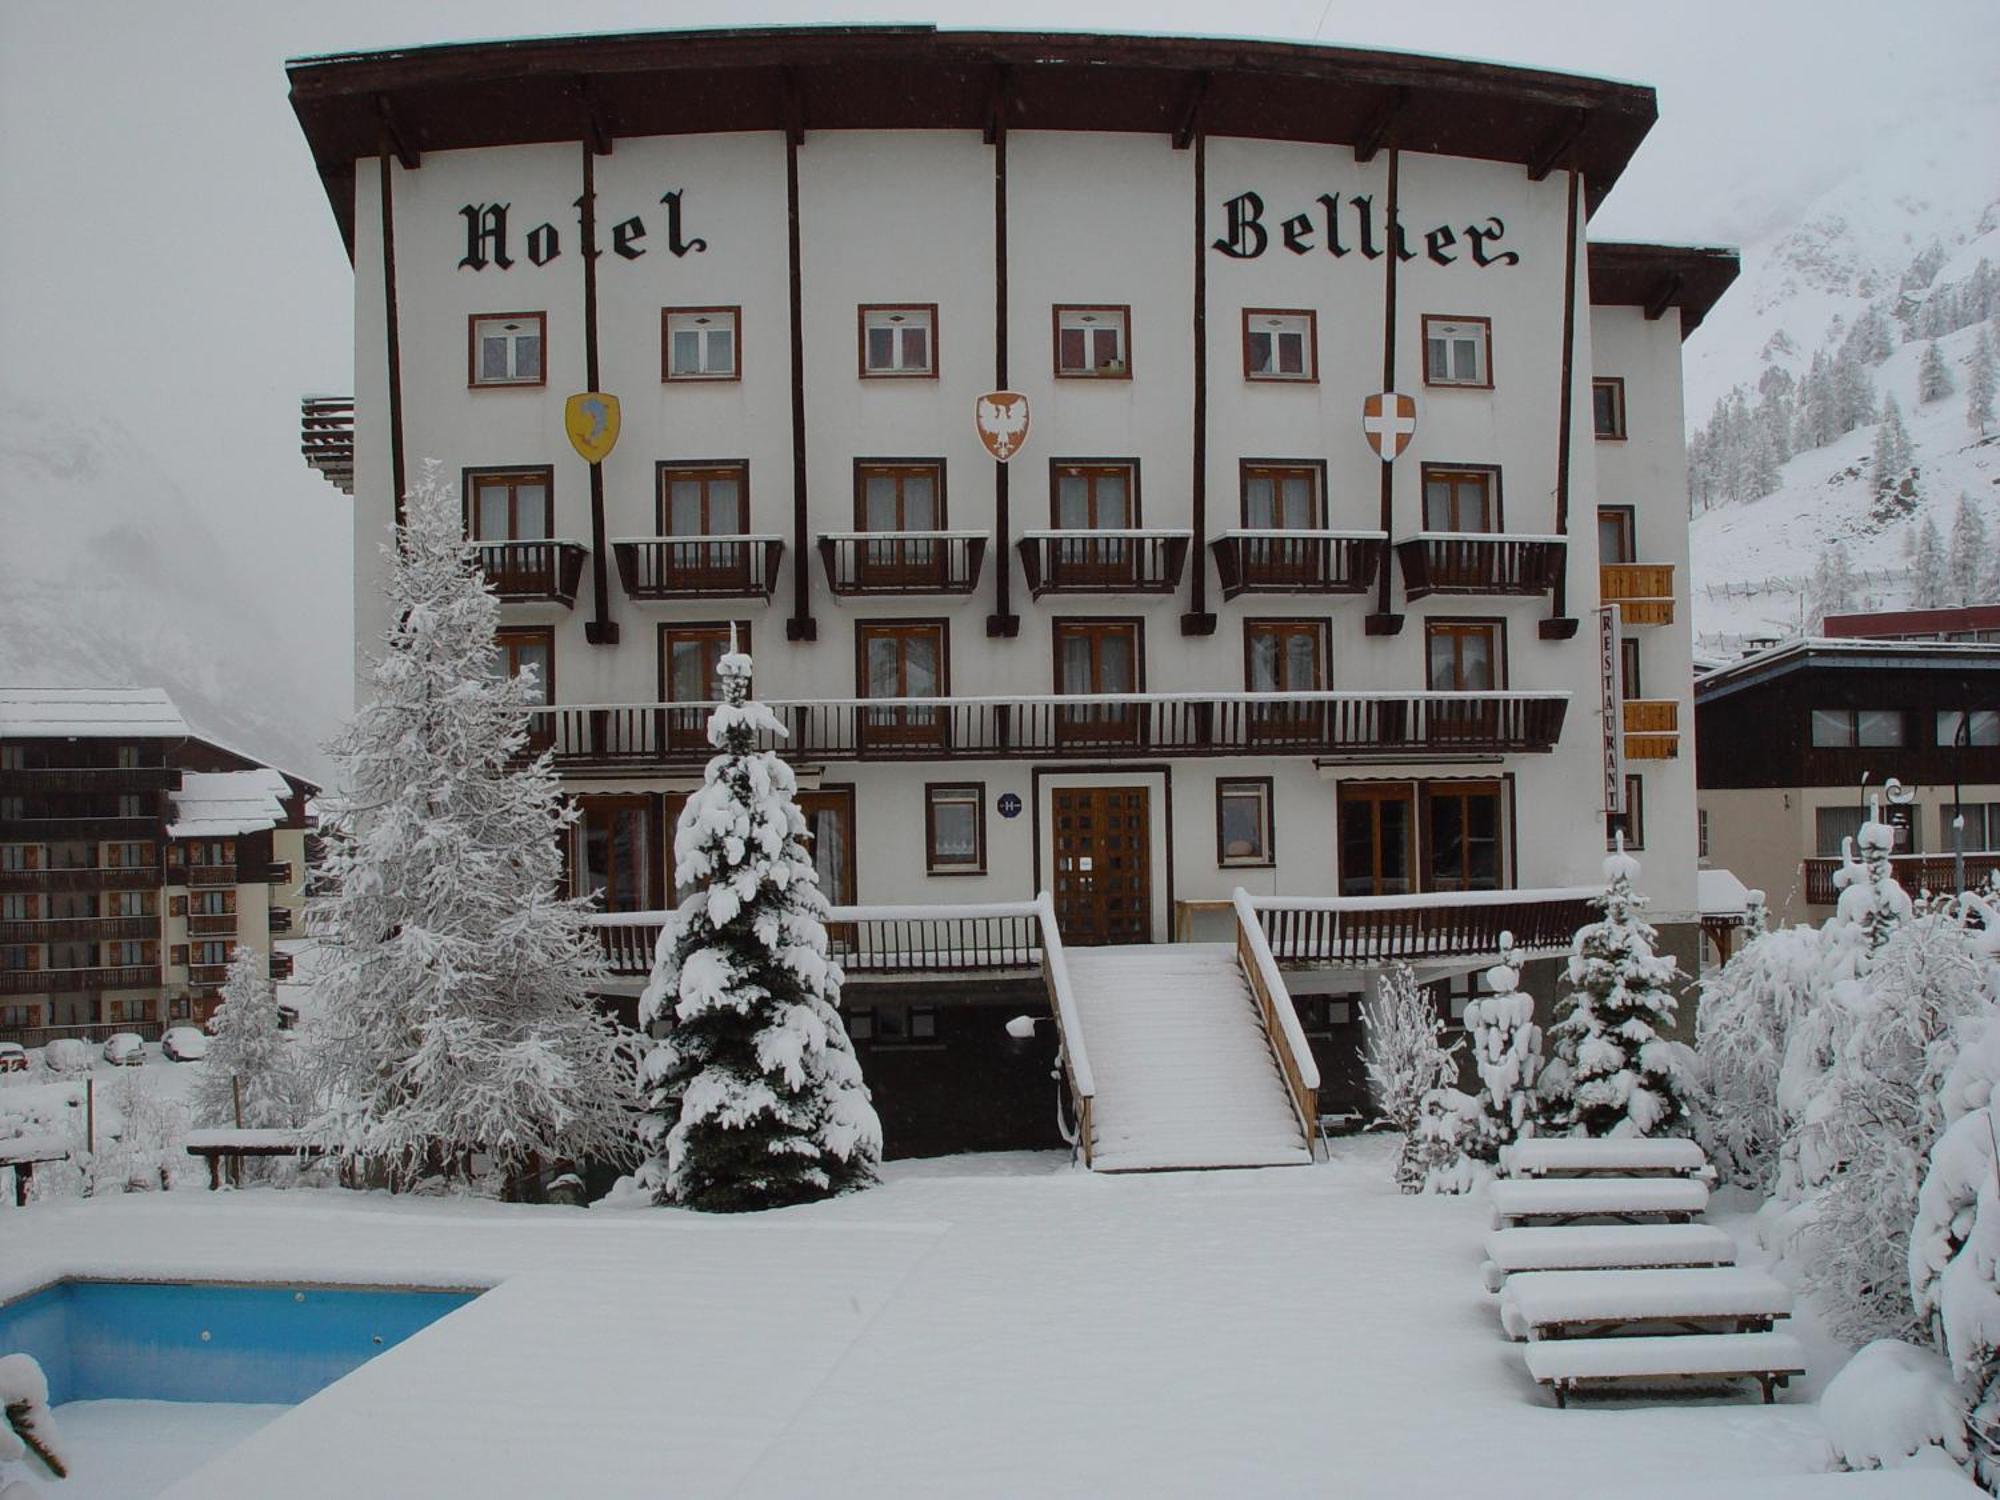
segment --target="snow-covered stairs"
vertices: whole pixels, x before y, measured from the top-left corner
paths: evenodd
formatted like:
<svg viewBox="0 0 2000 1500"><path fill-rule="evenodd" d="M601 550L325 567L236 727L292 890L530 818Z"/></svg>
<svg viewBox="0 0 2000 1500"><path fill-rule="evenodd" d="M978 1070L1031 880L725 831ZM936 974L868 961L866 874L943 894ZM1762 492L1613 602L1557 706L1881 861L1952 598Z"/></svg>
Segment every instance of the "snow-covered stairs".
<svg viewBox="0 0 2000 1500"><path fill-rule="evenodd" d="M1093 1167L1108 1172L1309 1164L1308 1144L1233 947L1226 944L1168 944L1065 949L1067 968L1095 1081Z"/></svg>

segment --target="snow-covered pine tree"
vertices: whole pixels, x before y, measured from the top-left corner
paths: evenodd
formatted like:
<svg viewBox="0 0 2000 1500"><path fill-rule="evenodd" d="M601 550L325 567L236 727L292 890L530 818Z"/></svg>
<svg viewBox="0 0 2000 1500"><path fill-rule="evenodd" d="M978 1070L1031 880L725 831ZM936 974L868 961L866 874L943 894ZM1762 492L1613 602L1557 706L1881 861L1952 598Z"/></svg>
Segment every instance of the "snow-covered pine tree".
<svg viewBox="0 0 2000 1500"><path fill-rule="evenodd" d="M1951 603L1962 606L1980 603L1981 572L1987 559L1989 542L1986 527L1969 495L1962 491L1956 507L1948 548L1948 568Z"/></svg>
<svg viewBox="0 0 2000 1500"><path fill-rule="evenodd" d="M1651 1136L1684 1132L1693 1060L1688 1048L1660 1034L1674 1024L1678 1004L1671 988L1679 973L1675 959L1652 951L1657 932L1640 916L1646 900L1635 892L1640 863L1625 852L1621 847L1604 861L1605 894L1595 900L1604 916L1576 932L1567 973L1573 988L1553 1029L1555 1059L1543 1075L1550 1125L1583 1136Z"/></svg>
<svg viewBox="0 0 2000 1500"><path fill-rule="evenodd" d="M205 1127L282 1128L301 1125L310 1113L311 1101L296 1044L280 1027L276 996L264 962L249 946L236 947L222 993L222 1003L209 1024L210 1036L203 1066L197 1071L190 1100L195 1121Z"/></svg>
<svg viewBox="0 0 2000 1500"><path fill-rule="evenodd" d="M1871 486L1877 496L1887 496L1895 490L1911 467L1911 445L1897 404L1892 396L1884 400L1871 473Z"/></svg>
<svg viewBox="0 0 2000 1500"><path fill-rule="evenodd" d="M634 1058L589 993L603 960L589 926L590 900L563 898L560 841L577 814L564 800L547 754L529 760L527 723L532 684L496 670L497 603L465 538L459 504L434 463L427 463L389 551L389 632L368 673L369 700L329 748L343 771L344 790L328 799L327 853L307 910L324 959L316 983L326 1019L315 1048L325 1109L308 1129L329 1150L394 1183L464 1172L476 1152L489 1154L510 1185L539 1159L624 1159L631 1153Z"/></svg>
<svg viewBox="0 0 2000 1500"><path fill-rule="evenodd" d="M751 658L731 651L717 666L723 699L709 721L708 738L718 751L682 812L675 840L676 867L688 890L658 942L655 967L641 1004L642 1021L667 1020L671 1028L646 1056L641 1078L649 1093L641 1136L650 1154L637 1179L656 1201L712 1211L753 1210L812 1200L873 1183L881 1152L881 1127L836 1005L844 975L828 954L825 898L819 887L792 769L773 752L755 749L760 734L782 739L786 732L766 706L749 698Z"/></svg>
<svg viewBox="0 0 2000 1500"><path fill-rule="evenodd" d="M1934 340L1927 341L1919 363L1917 375L1918 404L1929 404L1942 399L1951 394L1955 387L1947 367Z"/></svg>
<svg viewBox="0 0 2000 1500"><path fill-rule="evenodd" d="M1911 552L1911 600L1914 607L1925 610L1942 607L1950 602L1951 588L1945 546L1934 516L1926 513L1914 537Z"/></svg>
<svg viewBox="0 0 2000 1500"><path fill-rule="evenodd" d="M1431 1163L1426 1144L1418 1129L1425 1095L1450 1084L1456 1075L1455 1057L1459 1044L1442 1045L1444 1025L1435 1005L1407 964L1398 963L1382 975L1373 992L1362 1004L1365 1032L1364 1065L1371 1095L1386 1124L1404 1134L1396 1171L1397 1186L1405 1193L1421 1193Z"/></svg>
<svg viewBox="0 0 2000 1500"><path fill-rule="evenodd" d="M1522 954L1514 945L1512 933L1501 934L1499 962L1484 972L1488 992L1469 1001L1463 1021L1472 1044L1474 1065L1480 1079L1478 1130L1465 1144L1467 1151L1481 1160L1496 1161L1501 1148L1532 1133L1535 1110L1535 1087L1542 1066L1542 1032L1533 1020L1534 998L1519 989Z"/></svg>
<svg viewBox="0 0 2000 1500"><path fill-rule="evenodd" d="M1850 347L1844 347L1835 355L1830 367L1833 378L1838 417L1836 436L1876 420L1877 411L1872 381L1867 363Z"/></svg>
<svg viewBox="0 0 2000 1500"><path fill-rule="evenodd" d="M1993 405L1995 393L1995 358L1993 337L1990 329L1982 328L1971 356L1967 382L1968 402L1966 418L1968 425L1983 435L1993 420Z"/></svg>

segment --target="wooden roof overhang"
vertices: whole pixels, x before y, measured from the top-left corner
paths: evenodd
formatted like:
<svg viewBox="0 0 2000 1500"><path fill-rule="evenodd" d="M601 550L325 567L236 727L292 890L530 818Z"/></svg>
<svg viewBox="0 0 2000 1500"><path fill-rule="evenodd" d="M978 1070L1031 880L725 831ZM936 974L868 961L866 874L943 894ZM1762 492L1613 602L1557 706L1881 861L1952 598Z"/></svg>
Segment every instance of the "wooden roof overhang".
<svg viewBox="0 0 2000 1500"><path fill-rule="evenodd" d="M428 151L589 139L601 153L621 137L768 130L923 129L1112 131L1162 134L1184 147L1197 127L1209 135L1353 145L1363 161L1390 142L1411 151L1522 164L1536 178L1574 163L1584 174L1590 209L1603 200L1658 115L1650 87L1488 63L1280 42L1072 33L941 31L929 26L823 27L637 33L467 43L297 59L287 64L292 101L352 257L354 162L389 148L411 167Z"/></svg>
<svg viewBox="0 0 2000 1500"><path fill-rule="evenodd" d="M1587 247L1588 283L1592 305L1640 305L1651 320L1662 316L1669 307L1679 307L1683 340L1693 332L1740 272L1739 253L1730 248L1591 241Z"/></svg>

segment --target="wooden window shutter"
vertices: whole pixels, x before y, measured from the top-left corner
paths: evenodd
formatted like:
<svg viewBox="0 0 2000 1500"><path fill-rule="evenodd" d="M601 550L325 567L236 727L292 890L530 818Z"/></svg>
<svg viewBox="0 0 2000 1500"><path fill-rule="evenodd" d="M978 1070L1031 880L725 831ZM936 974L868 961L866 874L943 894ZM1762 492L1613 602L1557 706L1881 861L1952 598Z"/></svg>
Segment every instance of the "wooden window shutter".
<svg viewBox="0 0 2000 1500"><path fill-rule="evenodd" d="M185 894L170 896L170 906L169 915L176 917L185 917L187 913L188 899Z"/></svg>
<svg viewBox="0 0 2000 1500"><path fill-rule="evenodd" d="M189 950L187 945L173 945L170 950L170 965L177 967L187 967Z"/></svg>
<svg viewBox="0 0 2000 1500"><path fill-rule="evenodd" d="M233 887L222 892L223 915L235 914L237 907L237 892Z"/></svg>
<svg viewBox="0 0 2000 1500"><path fill-rule="evenodd" d="M159 946L156 940L147 940L142 945L142 965L148 967L156 967L158 963L158 956Z"/></svg>

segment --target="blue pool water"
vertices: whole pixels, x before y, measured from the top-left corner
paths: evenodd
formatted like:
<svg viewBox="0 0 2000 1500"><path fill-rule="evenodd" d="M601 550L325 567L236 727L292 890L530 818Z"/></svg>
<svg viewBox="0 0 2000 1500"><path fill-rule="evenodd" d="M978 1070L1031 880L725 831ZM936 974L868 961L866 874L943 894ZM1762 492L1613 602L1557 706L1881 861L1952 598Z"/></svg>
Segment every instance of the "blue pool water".
<svg viewBox="0 0 2000 1500"><path fill-rule="evenodd" d="M51 1406L79 1400L140 1399L212 1403L298 1403L465 1303L478 1293L214 1284L63 1281L0 1307L0 1353L25 1352L38 1359L51 1385Z"/></svg>

